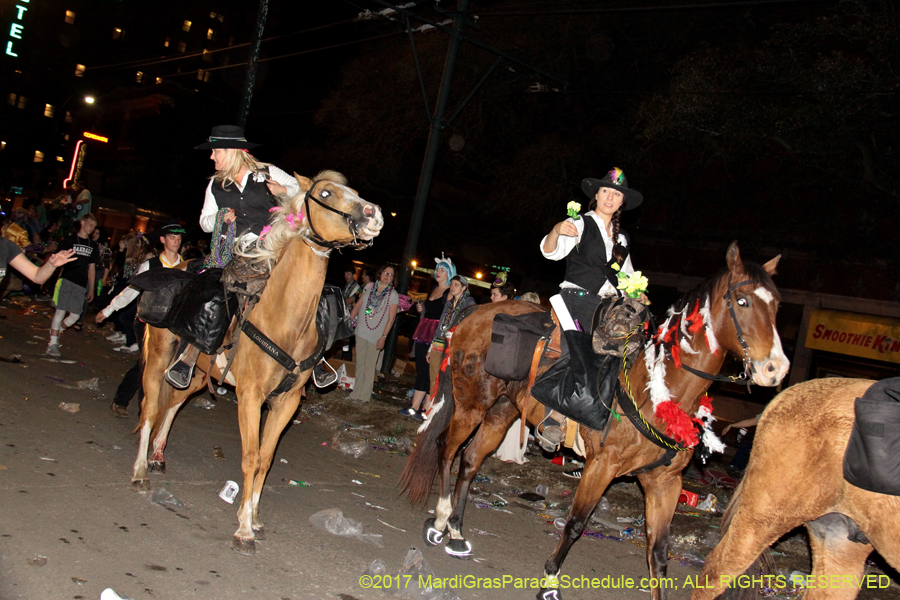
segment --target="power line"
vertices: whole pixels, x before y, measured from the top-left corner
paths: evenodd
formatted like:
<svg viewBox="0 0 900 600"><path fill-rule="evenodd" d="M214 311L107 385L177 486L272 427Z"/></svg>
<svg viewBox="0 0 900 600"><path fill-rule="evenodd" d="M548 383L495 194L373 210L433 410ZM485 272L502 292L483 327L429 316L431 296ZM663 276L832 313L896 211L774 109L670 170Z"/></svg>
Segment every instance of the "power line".
<svg viewBox="0 0 900 600"><path fill-rule="evenodd" d="M202 51L169 58L147 58L87 68L86 71L120 67L123 68L129 68L139 66L146 66L197 57L220 52L234 50L250 46L249 42L222 48ZM338 22L296 31L281 35L263 39L262 42L267 42L281 39L297 35L330 28L350 23L356 22L356 19L350 19Z"/></svg>
<svg viewBox="0 0 900 600"><path fill-rule="evenodd" d="M635 12L654 12L684 10L696 10L761 6L793 4L823 3L830 3L834 0L747 0L734 2L718 2L699 4L665 5L647 6L643 7L635 6L612 8L566 9L560 9L521 11L498 11L478 12L479 17L491 16L498 17L540 16L553 15L572 15Z"/></svg>

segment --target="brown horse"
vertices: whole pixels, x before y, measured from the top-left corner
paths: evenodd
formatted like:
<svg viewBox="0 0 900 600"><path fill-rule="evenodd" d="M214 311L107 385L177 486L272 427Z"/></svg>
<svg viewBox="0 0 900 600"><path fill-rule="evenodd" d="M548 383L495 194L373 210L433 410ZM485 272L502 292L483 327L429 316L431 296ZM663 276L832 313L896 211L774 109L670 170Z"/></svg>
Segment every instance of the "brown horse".
<svg viewBox="0 0 900 600"><path fill-rule="evenodd" d="M331 248L370 242L382 230L383 218L379 207L360 198L339 173L324 171L313 180L296 175L302 193L278 207L270 222L271 229L250 256L274 262L267 285L247 320L298 363L313 354L317 346L316 314ZM302 388L311 374L311 368L302 372L287 392L268 398L288 373L244 333L237 333L240 337L230 373L235 378L242 447L243 494L238 514L240 526L234 535L233 548L248 555L255 552L255 539L263 539L264 527L258 516L259 500L279 437L300 403ZM149 460L150 472L165 472L163 452L171 424L181 404L191 395L207 385L207 376L221 377L221 371L208 356L201 355L188 389L178 391L164 381L164 372L173 359L179 340L170 330L147 327L145 342L144 397L139 425L140 441L132 482L134 489L149 489L147 449L152 451ZM270 409L260 443L261 407L268 400Z"/></svg>
<svg viewBox="0 0 900 600"><path fill-rule="evenodd" d="M725 514L722 539L707 558L699 580L710 587L695 589L691 600L710 600L725 591L728 583L736 581L767 547L788 531L805 523L808 531L813 560L812 584L804 595L805 600L842 599L855 598L861 585L879 585L883 582L863 579L865 559L875 548L894 569L900 569L900 497L866 491L845 481L843 477L843 459L854 422L854 403L874 382L869 380L830 378L809 381L793 386L780 394L767 406L759 423L747 471ZM767 587L780 588L790 584L781 576L767 580ZM865 537L853 542L849 538L860 531Z"/></svg>
<svg viewBox="0 0 900 600"><path fill-rule="evenodd" d="M544 406L531 401L527 381L503 381L483 371L495 314L502 313L515 315L542 310L531 303L508 301L480 307L457 327L447 352L447 367L439 377L432 417L421 427L400 483L412 504L425 505L436 473L440 473L439 497L434 519L425 522L425 541L431 546L441 542L449 530L448 554L459 557L469 556L472 548L462 535L463 516L469 485L485 457L497 448L510 424L521 414L535 427L543 418ZM727 250L727 270L694 289L669 311L669 318L659 329L656 343L649 342L622 384L631 390L643 416L663 432L668 424L653 414L657 404L684 411L683 420L695 415L710 381L673 364L673 353L685 367L715 375L723 365L726 350L744 358L756 384L774 387L789 368L774 324L780 297L771 279L779 257L762 266L742 262L736 242ZM680 451L668 465L653 464L666 454L663 448L649 441L627 419L610 421L608 436L603 443L603 432L582 428L587 460L560 542L544 567L547 585L538 598L559 598L559 590L554 588L561 565L573 543L581 536L584 526L612 478L636 473L646 493L647 557L652 578L665 578L669 528L681 488L681 474L693 451ZM451 499L450 469L458 449L475 432L462 454L458 479ZM653 599L665 598L665 589L654 588ZM717 438L703 441L721 444Z"/></svg>

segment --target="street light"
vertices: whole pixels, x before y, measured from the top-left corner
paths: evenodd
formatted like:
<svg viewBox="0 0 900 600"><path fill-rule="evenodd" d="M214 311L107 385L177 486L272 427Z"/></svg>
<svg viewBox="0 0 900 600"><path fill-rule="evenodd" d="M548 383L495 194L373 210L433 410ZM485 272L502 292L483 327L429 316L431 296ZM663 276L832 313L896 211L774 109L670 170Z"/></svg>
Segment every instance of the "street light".
<svg viewBox="0 0 900 600"><path fill-rule="evenodd" d="M84 102L86 102L88 104L92 104L95 102L95 98L92 96L88 95L84 97Z"/></svg>

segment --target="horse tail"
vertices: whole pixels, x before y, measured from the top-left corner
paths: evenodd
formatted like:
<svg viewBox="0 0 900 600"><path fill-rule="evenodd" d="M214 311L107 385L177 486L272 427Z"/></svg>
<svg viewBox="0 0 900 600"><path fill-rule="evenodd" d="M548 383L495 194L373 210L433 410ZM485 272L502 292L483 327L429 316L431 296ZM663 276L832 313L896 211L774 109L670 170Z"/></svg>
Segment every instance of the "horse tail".
<svg viewBox="0 0 900 600"><path fill-rule="evenodd" d="M776 574L776 568L770 553L768 549L758 556L743 574L756 578L762 575L772 575ZM759 596L761 590L754 586L729 586L718 600L756 600ZM743 480L738 486L723 516L721 530L723 536L730 529L733 519L741 504Z"/></svg>
<svg viewBox="0 0 900 600"><path fill-rule="evenodd" d="M445 358L438 375L432 395L433 404L431 418L420 427L400 480L401 494L406 493L409 502L413 507L424 508L430 496L434 479L440 466L440 461L447 431L454 413L454 406L451 371L448 358L450 353L445 351Z"/></svg>

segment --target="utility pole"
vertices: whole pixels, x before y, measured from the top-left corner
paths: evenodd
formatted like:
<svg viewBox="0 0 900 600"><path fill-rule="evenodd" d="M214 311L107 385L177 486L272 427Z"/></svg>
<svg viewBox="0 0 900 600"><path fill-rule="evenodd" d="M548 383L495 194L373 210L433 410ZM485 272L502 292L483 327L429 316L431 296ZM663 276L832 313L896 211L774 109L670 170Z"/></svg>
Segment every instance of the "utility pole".
<svg viewBox="0 0 900 600"><path fill-rule="evenodd" d="M260 47L263 34L266 22L268 9L268 0L260 0L257 23L257 26L251 46L248 62L247 73L244 92L239 110L237 122L241 129L245 127L249 112L256 80Z"/></svg>

